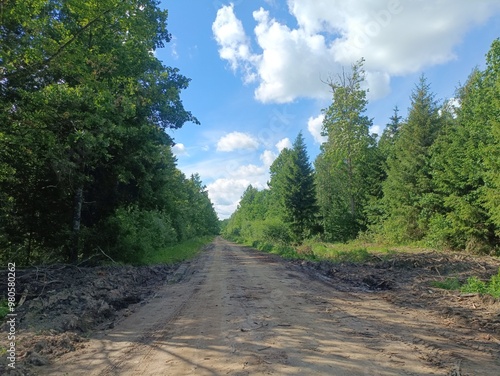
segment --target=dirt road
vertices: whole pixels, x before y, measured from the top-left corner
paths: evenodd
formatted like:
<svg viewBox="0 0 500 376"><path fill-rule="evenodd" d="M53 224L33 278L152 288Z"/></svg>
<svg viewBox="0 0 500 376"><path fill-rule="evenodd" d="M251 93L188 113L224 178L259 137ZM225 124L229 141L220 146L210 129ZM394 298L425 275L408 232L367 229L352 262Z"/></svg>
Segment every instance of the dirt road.
<svg viewBox="0 0 500 376"><path fill-rule="evenodd" d="M210 249L204 252L185 272L185 276L180 283L161 287L153 298L105 333L93 336L86 347L58 358L56 365L38 369L41 375L287 375L473 375L500 376L500 354L476 331L464 327L448 326L442 317L431 314L428 310L393 305L379 293L340 291L326 281L311 277L292 264L282 262L273 256L249 250L219 238Z"/></svg>

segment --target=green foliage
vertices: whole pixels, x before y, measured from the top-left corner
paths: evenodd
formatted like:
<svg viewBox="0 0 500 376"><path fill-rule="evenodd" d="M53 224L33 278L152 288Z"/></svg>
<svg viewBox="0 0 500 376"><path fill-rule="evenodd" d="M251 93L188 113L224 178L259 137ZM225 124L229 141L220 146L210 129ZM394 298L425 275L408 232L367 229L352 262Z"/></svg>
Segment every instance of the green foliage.
<svg viewBox="0 0 500 376"><path fill-rule="evenodd" d="M184 241L184 242L157 250L151 253L146 253L142 258L139 263L142 264L152 265L157 264L172 264L191 259L199 254L203 248L205 246L213 241L213 236L205 236Z"/></svg>
<svg viewBox="0 0 500 376"><path fill-rule="evenodd" d="M334 251L329 254L327 258L332 261L340 263L344 262L357 263L362 263L367 261L371 259L371 255L366 248L359 248L349 251Z"/></svg>
<svg viewBox="0 0 500 376"><path fill-rule="evenodd" d="M313 172L311 165L309 161L302 133L299 133L294 143L292 150L284 149L271 167L271 179L270 184L272 197L276 200L277 204L276 208L278 212L278 216L286 222L290 229L294 241L300 241L311 234L314 230L318 208L316 204L316 196Z"/></svg>
<svg viewBox="0 0 500 376"><path fill-rule="evenodd" d="M433 281L431 285L438 288L449 290L459 290L463 293L473 293L486 294L490 295L495 298L500 298L500 268L498 273L490 277L489 281L483 281L475 276L469 277L465 283L461 284L457 278L448 278L443 281Z"/></svg>
<svg viewBox="0 0 500 376"><path fill-rule="evenodd" d="M325 115L323 126L324 132L328 137L328 141L322 145L322 151L315 162L317 194L325 239L332 241L345 241L355 238L359 232L365 229L367 224L366 211L371 198L380 196L381 162L374 138L369 132L372 122L365 114L367 104L366 91L361 88L364 79L363 60L353 65L350 76L344 73L337 82L333 81L329 83L333 96L331 105L323 111Z"/></svg>
<svg viewBox="0 0 500 376"><path fill-rule="evenodd" d="M111 257L117 261L122 261L126 263L138 264L148 254L153 254L167 247L177 243L177 235L175 230L172 226L169 216L165 212L140 210L136 208L118 208L112 216L108 217L100 227L98 233L93 235L99 239L92 239L89 243L95 243L96 247L100 247Z"/></svg>
<svg viewBox="0 0 500 376"><path fill-rule="evenodd" d="M484 158L486 170L484 175L485 179L485 185L481 193L481 197L487 210L494 227L497 244L500 243L500 141L500 39L496 39L493 43L491 48L487 56L487 67L484 73L484 87L480 95L482 99L483 116L476 121L481 121L484 127L487 128L491 136L488 143L481 146L482 155Z"/></svg>
<svg viewBox="0 0 500 376"><path fill-rule="evenodd" d="M491 295L496 298L500 298L500 269L499 269L498 273L490 278L487 288L487 293Z"/></svg>
<svg viewBox="0 0 500 376"><path fill-rule="evenodd" d="M440 131L442 122L437 104L425 78L422 77L411 95L411 106L407 121L400 128L392 150L386 162L387 177L383 184L383 197L382 202L383 214L381 218L383 235L390 241L397 243L405 243L420 240L425 236L433 210L433 190L430 159L430 148Z"/></svg>
<svg viewBox="0 0 500 376"><path fill-rule="evenodd" d="M478 278L474 276L468 278L466 283L460 288L460 291L466 293L478 293L482 294L486 293L487 289L487 284Z"/></svg>
<svg viewBox="0 0 500 376"><path fill-rule="evenodd" d="M151 53L171 39L166 27L167 14L155 0L107 0L85 3L75 0L38 0L23 2L10 1L2 4L0 36L0 160L0 257L23 264L52 261L77 261L93 254L98 247L109 250L119 261L136 261L145 252L176 241L218 232L218 219L198 176L186 178L177 168L171 149L173 142L164 130L180 128L187 122L199 122L183 105L179 94L190 82L175 68L165 66ZM116 229L116 233L106 234L99 226Z"/></svg>
<svg viewBox="0 0 500 376"><path fill-rule="evenodd" d="M262 223L262 238L263 240L272 244L276 244L283 245L290 244L292 240L292 234L290 228L284 223L276 219L270 219Z"/></svg>
<svg viewBox="0 0 500 376"><path fill-rule="evenodd" d="M1 299L0 302L0 320L3 320L7 315L10 311L8 304L8 301L5 299Z"/></svg>
<svg viewBox="0 0 500 376"><path fill-rule="evenodd" d="M488 281L482 281L476 277L472 277L468 278L466 283L460 288L461 292L468 293L474 293L487 294L492 296L497 299L500 298L500 268L498 272L495 276L494 274Z"/></svg>
<svg viewBox="0 0 500 376"><path fill-rule="evenodd" d="M432 281L431 284L432 287L448 290L459 290L461 286L460 281L456 278L446 278L445 280L441 281Z"/></svg>

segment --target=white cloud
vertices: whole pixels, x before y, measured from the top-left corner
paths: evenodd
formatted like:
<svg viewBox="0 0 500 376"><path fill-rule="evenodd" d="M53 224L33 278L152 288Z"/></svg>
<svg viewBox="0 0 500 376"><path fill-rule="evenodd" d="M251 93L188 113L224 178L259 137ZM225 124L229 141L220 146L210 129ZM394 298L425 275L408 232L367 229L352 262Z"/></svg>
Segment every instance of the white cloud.
<svg viewBox="0 0 500 376"><path fill-rule="evenodd" d="M229 175L234 178L251 178L263 176L266 172L265 166L257 166L253 164L248 164L250 165L244 165L240 166Z"/></svg>
<svg viewBox="0 0 500 376"><path fill-rule="evenodd" d="M281 140L276 144L276 147L280 153L285 148L291 149L293 146L289 138L285 138Z"/></svg>
<svg viewBox="0 0 500 376"><path fill-rule="evenodd" d="M232 132L222 137L221 137L217 143L217 151L221 151L228 152L236 150L254 150L258 148L259 144L257 140L251 136L247 134L239 132Z"/></svg>
<svg viewBox="0 0 500 376"><path fill-rule="evenodd" d="M172 147L172 151L176 156L183 155L188 155L185 145L181 143L177 143Z"/></svg>
<svg viewBox="0 0 500 376"><path fill-rule="evenodd" d="M308 129L311 134L313 137L316 143L321 144L327 141L327 136L322 136L322 134L324 115L322 114L316 117L310 117L308 120Z"/></svg>
<svg viewBox="0 0 500 376"><path fill-rule="evenodd" d="M382 134L383 130L381 126L379 125L373 125L369 130L370 134L376 134L380 137Z"/></svg>
<svg viewBox="0 0 500 376"><path fill-rule="evenodd" d="M265 150L260 156L261 161L263 162L264 166L269 167L270 167L276 158L277 156L276 154L269 150Z"/></svg>
<svg viewBox="0 0 500 376"><path fill-rule="evenodd" d="M257 57L251 54L250 47L250 43L246 35L241 22L234 14L234 5L230 4L219 9L212 27L213 34L219 46L219 54L221 58L228 61L233 71L240 68L245 72L244 76L245 82L252 82L256 77L251 68Z"/></svg>
<svg viewBox="0 0 500 376"><path fill-rule="evenodd" d="M210 199L214 205L214 207L218 214L219 218L223 219L229 217L235 210L242 194L251 182L245 179L231 179L221 178L207 185L208 194Z"/></svg>
<svg viewBox="0 0 500 376"><path fill-rule="evenodd" d="M236 209L242 195L246 188L250 185L258 189L263 189L267 187L268 174L267 172L260 175L248 176L245 178L220 178L209 184L207 186L209 197L214 205L220 219L228 218ZM241 166L244 168L249 166Z"/></svg>
<svg viewBox="0 0 500 376"><path fill-rule="evenodd" d="M177 49L177 38L174 36L172 36L170 43L171 55L173 58L177 60L179 57L179 55Z"/></svg>
<svg viewBox="0 0 500 376"><path fill-rule="evenodd" d="M417 72L428 66L445 63L455 58L454 48L459 44L468 30L500 12L500 2L496 0L469 1L465 0L418 1L414 0L382 0L349 2L344 0L288 0L289 12L297 20L297 26L293 28L271 17L270 13L262 8L252 13L256 23L253 36L260 50L257 54L250 49L250 39L244 30L241 22L236 16L232 5L220 8L212 28L219 47L220 58L229 62L233 70L241 69L245 82L255 80L258 84L255 93L256 99L262 102L290 102L300 97L330 98L328 87L322 82L338 74L343 66L349 66L363 56L366 60L366 77L371 99L381 97L388 93L391 77Z"/></svg>

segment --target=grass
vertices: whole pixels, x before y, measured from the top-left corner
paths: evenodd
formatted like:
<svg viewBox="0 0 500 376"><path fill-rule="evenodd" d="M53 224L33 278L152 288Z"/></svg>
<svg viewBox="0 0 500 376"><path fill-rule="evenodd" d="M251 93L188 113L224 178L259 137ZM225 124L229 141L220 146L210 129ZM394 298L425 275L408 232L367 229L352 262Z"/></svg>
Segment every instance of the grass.
<svg viewBox="0 0 500 376"><path fill-rule="evenodd" d="M336 263L363 263L371 260L375 257L378 259L390 259L400 253L415 253L429 250L418 246L406 246L395 249L388 248L387 245L356 240L346 243L330 243L322 242L312 239L306 240L302 245L297 246L273 244L260 240L237 238L232 238L231 240L257 249L266 252L279 255L287 259L299 259L316 261L325 260Z"/></svg>
<svg viewBox="0 0 500 376"><path fill-rule="evenodd" d="M0 320L3 320L9 312L8 301L5 299L1 299L0 302Z"/></svg>
<svg viewBox="0 0 500 376"><path fill-rule="evenodd" d="M485 294L490 295L495 298L500 298L500 268L498 272L495 276L494 274L488 281L483 281L475 276L469 277L465 283L461 284L457 278L448 278L443 281L434 281L430 284L434 287L449 290L458 290L464 293L472 293Z"/></svg>
<svg viewBox="0 0 500 376"><path fill-rule="evenodd" d="M172 264L191 259L200 253L203 247L204 246L212 242L214 238L213 236L207 236L188 240L171 247L168 247L156 253L145 255L141 263L147 265L164 264Z"/></svg>
<svg viewBox="0 0 500 376"><path fill-rule="evenodd" d="M335 244L323 243L311 241L306 241L303 245L297 246L272 244L258 240L250 240L242 241L241 238L238 242L265 252L275 254L287 259L312 260L310 261L327 260L336 263L361 263L369 261L373 256L374 252L369 252L366 247L362 247L357 244L345 244L341 243Z"/></svg>
<svg viewBox="0 0 500 376"><path fill-rule="evenodd" d="M456 278L447 278L443 281L432 281L431 284L432 287L448 290L459 290L461 286L460 281Z"/></svg>

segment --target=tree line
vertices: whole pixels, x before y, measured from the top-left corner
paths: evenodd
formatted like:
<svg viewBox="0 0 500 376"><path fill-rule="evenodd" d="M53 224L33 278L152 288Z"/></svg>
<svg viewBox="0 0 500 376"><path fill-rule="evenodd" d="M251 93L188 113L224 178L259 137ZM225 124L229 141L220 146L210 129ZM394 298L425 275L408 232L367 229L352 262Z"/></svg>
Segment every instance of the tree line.
<svg viewBox="0 0 500 376"><path fill-rule="evenodd" d="M323 134L327 139L314 163L314 170L308 159L302 135L298 136L292 148L283 150L270 168L269 189L259 191L251 186L244 192L237 210L225 224L224 233L229 237L247 240L260 240L278 243L298 243L312 237L331 242L345 242L361 236L375 241L394 244L424 244L439 248L462 249L478 252L490 252L500 247L500 39L496 39L486 57L485 70L474 69L465 83L457 89L456 98L441 103L437 101L426 78L422 75L410 96L411 102L407 117L403 120L397 107L380 137L369 132L373 124L366 112L368 102L363 85L364 78L363 59L328 83L332 93L332 103L324 111Z"/></svg>
<svg viewBox="0 0 500 376"><path fill-rule="evenodd" d="M160 9L157 0L105 0L86 2L75 0L2 1L0 23L0 257L6 261L24 263L65 261L76 262L101 251L117 260L136 263L143 254L193 237L218 233L218 219L199 176L186 177L178 170L171 147L175 144L165 130L181 128L186 122L200 123L183 105L179 95L191 81L174 68L165 66L154 55L171 37L167 30L167 11Z"/></svg>

